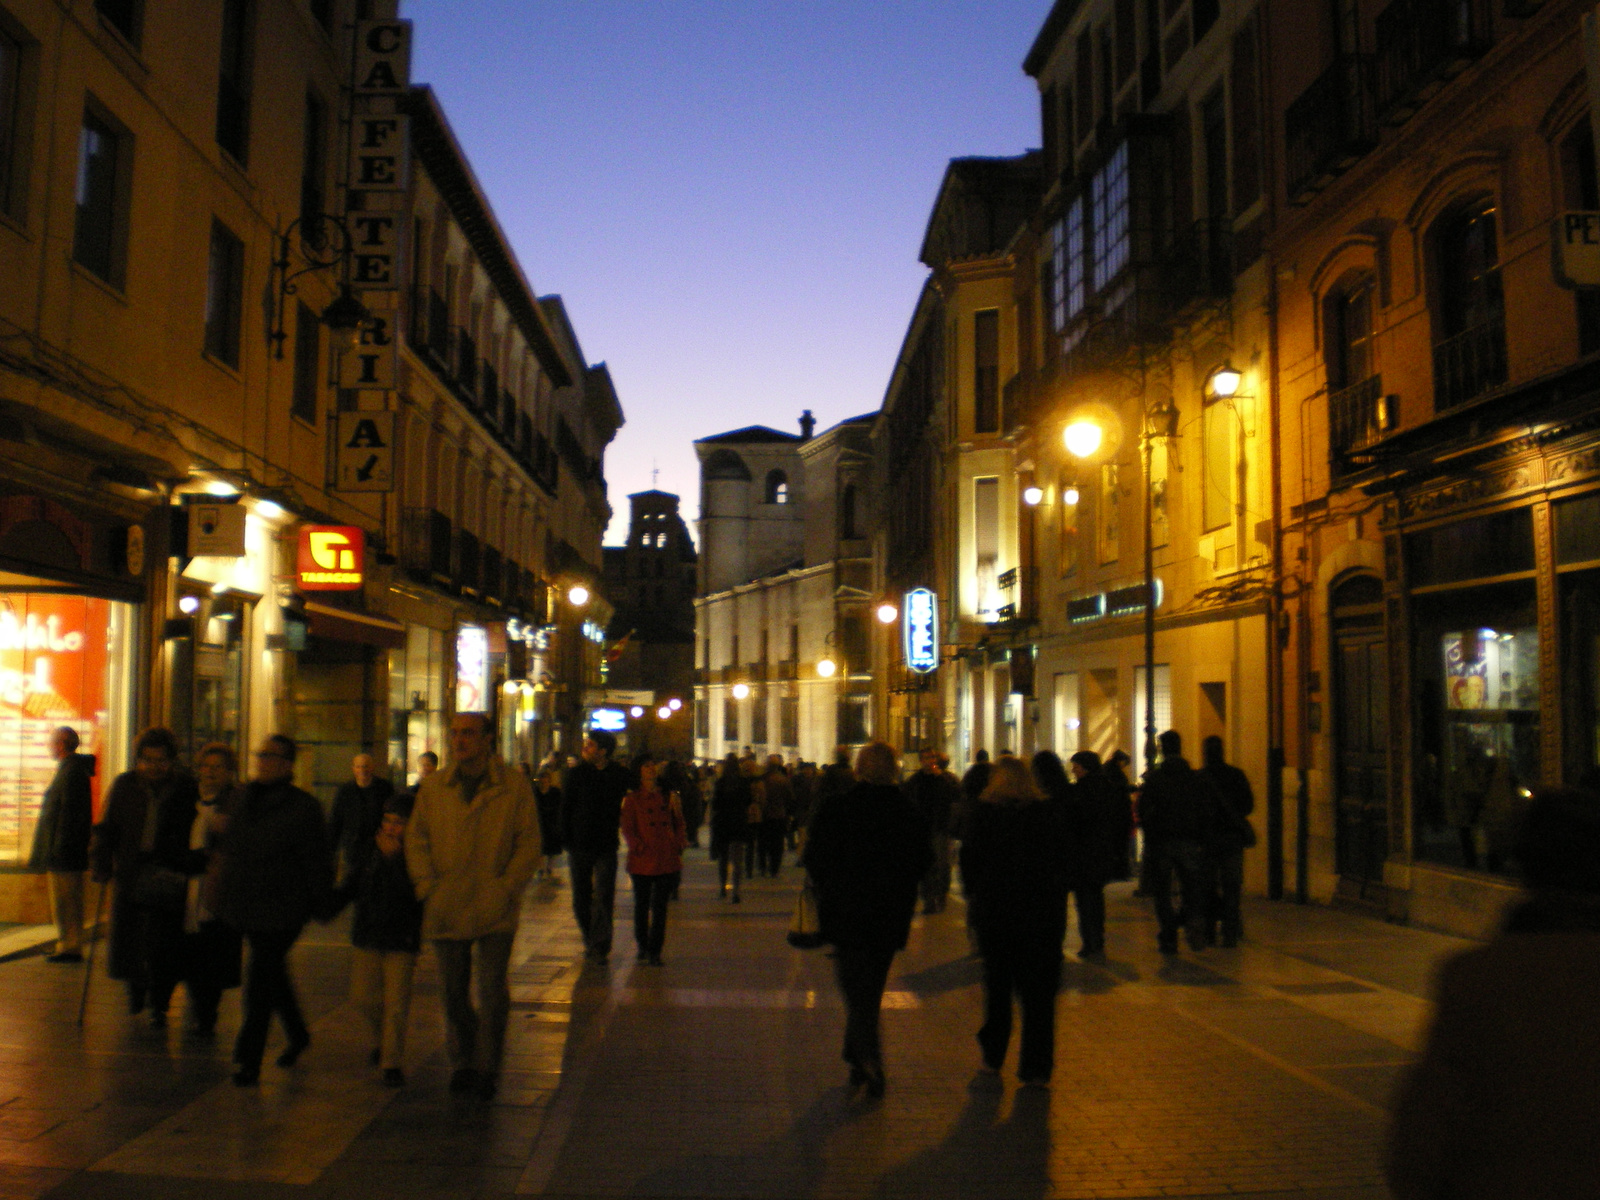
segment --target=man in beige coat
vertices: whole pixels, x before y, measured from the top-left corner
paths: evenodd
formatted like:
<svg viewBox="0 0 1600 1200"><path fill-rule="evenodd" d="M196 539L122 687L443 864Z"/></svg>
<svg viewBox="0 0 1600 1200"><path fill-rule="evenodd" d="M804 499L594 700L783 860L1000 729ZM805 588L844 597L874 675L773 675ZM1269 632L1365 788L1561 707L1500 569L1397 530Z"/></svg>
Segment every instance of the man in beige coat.
<svg viewBox="0 0 1600 1200"><path fill-rule="evenodd" d="M491 719L484 713L462 713L451 721L451 767L428 776L420 785L405 842L407 867L418 897L425 903L422 936L432 941L440 969L452 1066L451 1092L494 1097L509 1009L508 966L524 893L542 852L535 797L526 778L494 756ZM471 997L474 956L476 960L476 1009Z"/></svg>

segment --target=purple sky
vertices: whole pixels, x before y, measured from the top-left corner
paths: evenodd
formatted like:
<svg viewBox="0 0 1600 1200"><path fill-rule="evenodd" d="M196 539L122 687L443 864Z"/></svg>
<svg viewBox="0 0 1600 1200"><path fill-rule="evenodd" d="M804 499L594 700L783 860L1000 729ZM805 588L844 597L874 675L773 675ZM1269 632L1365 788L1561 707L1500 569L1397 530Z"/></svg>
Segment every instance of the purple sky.
<svg viewBox="0 0 1600 1200"><path fill-rule="evenodd" d="M1015 154L1038 143L1036 90L1019 66L1051 5L1045 0L403 0L402 14L416 20L413 80L433 85L535 289L563 296L589 361L609 363L628 420L605 459L615 518L607 542L623 539L629 493L647 489L658 465L660 488L683 495L686 518L696 516L698 485L693 439L756 422L792 431L802 408L814 410L821 427L878 407L925 271L915 259L936 188L951 156Z"/></svg>

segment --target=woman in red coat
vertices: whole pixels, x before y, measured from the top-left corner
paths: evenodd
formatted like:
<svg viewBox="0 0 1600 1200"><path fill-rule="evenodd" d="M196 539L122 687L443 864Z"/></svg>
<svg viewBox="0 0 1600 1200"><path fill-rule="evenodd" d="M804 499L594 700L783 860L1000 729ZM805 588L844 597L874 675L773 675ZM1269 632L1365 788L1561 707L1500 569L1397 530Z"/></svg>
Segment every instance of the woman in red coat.
<svg viewBox="0 0 1600 1200"><path fill-rule="evenodd" d="M676 794L663 792L655 786L659 765L648 755L640 755L633 763L639 786L624 798L621 809L621 831L628 849L626 866L632 880L634 899L634 921L639 960L657 966L662 965L661 953L664 941L668 899L678 883L682 864L682 852L687 843L686 825Z"/></svg>

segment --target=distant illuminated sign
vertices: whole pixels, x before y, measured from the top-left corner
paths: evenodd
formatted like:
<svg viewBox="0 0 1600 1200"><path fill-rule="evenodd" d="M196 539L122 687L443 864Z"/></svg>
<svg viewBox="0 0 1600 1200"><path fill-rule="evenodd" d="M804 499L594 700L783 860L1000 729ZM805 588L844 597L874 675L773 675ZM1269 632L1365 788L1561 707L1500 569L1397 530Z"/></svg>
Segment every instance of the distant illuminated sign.
<svg viewBox="0 0 1600 1200"><path fill-rule="evenodd" d="M628 719L626 713L619 709L602 708L594 710L590 717L589 725L591 729L616 733L624 731L627 727Z"/></svg>
<svg viewBox="0 0 1600 1200"><path fill-rule="evenodd" d="M307 525L300 528L299 535L297 571L297 587L303 591L359 590L363 586L364 556L364 533L360 527Z"/></svg>
<svg viewBox="0 0 1600 1200"><path fill-rule="evenodd" d="M488 631L481 626L465 625L458 629L456 637L456 702L455 711L459 713L488 711L489 667Z"/></svg>
<svg viewBox="0 0 1600 1200"><path fill-rule="evenodd" d="M937 615L936 597L929 589L919 588L905 594L903 610L904 649L907 666L913 672L924 674L937 670L938 664Z"/></svg>

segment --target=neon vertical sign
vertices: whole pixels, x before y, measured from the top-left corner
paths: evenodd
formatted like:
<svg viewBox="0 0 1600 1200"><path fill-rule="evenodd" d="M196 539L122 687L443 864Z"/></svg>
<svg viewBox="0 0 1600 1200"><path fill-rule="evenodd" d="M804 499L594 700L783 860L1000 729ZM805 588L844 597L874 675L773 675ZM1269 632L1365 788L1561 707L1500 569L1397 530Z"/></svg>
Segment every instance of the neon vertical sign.
<svg viewBox="0 0 1600 1200"><path fill-rule="evenodd" d="M905 594L903 609L903 627L905 659L909 670L921 674L931 673L938 667L937 609L936 597L930 590L921 587Z"/></svg>

